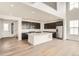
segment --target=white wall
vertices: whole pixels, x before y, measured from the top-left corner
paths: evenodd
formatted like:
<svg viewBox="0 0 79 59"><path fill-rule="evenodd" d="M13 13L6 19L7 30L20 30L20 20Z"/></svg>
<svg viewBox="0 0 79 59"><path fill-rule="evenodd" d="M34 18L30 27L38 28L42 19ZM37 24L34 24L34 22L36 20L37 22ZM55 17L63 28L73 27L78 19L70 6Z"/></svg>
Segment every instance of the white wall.
<svg viewBox="0 0 79 59"><path fill-rule="evenodd" d="M55 10L57 10L57 2L42 2L44 3L51 7Z"/></svg>
<svg viewBox="0 0 79 59"><path fill-rule="evenodd" d="M64 16L66 12L66 7L65 9L66 5L66 2L58 2L57 5L57 13L60 17L64 18Z"/></svg>

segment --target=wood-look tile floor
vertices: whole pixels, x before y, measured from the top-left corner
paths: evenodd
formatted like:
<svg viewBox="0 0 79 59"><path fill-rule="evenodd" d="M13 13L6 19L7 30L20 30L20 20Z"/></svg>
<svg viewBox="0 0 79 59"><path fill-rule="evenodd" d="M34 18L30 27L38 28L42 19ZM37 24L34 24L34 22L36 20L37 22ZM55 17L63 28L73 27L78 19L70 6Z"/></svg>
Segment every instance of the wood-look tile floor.
<svg viewBox="0 0 79 59"><path fill-rule="evenodd" d="M76 41L64 40L55 39L53 40L39 45L33 46L29 44L28 44L26 40L18 41L17 39L13 38L11 39L0 39L0 55L3 56L79 56L79 42Z"/></svg>

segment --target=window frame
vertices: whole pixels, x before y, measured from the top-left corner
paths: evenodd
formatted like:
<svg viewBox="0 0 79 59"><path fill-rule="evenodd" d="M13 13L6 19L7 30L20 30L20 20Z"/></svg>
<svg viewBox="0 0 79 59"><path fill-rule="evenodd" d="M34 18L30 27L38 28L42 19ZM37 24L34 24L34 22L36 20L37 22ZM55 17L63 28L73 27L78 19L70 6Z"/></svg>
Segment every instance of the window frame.
<svg viewBox="0 0 79 59"><path fill-rule="evenodd" d="M69 5L69 10L73 10L75 8L79 8L79 2L70 2Z"/></svg>
<svg viewBox="0 0 79 59"><path fill-rule="evenodd" d="M77 26L75 27L76 26L70 27L70 21L76 21L74 20L70 20L69 22L69 34L71 35L79 35L79 20L77 20L78 22L78 28ZM74 34L74 31L73 34L70 33L72 31L70 31L73 27L73 29L77 28L78 32L78 34Z"/></svg>

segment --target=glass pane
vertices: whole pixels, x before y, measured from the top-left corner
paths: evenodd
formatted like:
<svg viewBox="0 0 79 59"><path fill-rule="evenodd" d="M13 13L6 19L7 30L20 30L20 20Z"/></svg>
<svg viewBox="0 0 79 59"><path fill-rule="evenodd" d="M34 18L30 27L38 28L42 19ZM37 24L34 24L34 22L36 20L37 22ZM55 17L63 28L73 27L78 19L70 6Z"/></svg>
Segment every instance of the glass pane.
<svg viewBox="0 0 79 59"><path fill-rule="evenodd" d="M70 5L70 10L74 9L74 5Z"/></svg>
<svg viewBox="0 0 79 59"><path fill-rule="evenodd" d="M70 34L73 34L78 35L78 28L70 28Z"/></svg>
<svg viewBox="0 0 79 59"><path fill-rule="evenodd" d="M78 8L78 2L70 2L70 10L75 9L73 8Z"/></svg>
<svg viewBox="0 0 79 59"><path fill-rule="evenodd" d="M75 34L73 32L73 28L70 28L70 34Z"/></svg>
<svg viewBox="0 0 79 59"><path fill-rule="evenodd" d="M70 20L70 27L78 27L78 20Z"/></svg>
<svg viewBox="0 0 79 59"><path fill-rule="evenodd" d="M4 23L4 31L9 31L9 27L8 29L9 25L8 23Z"/></svg>
<svg viewBox="0 0 79 59"><path fill-rule="evenodd" d="M78 28L73 28L73 33L78 35Z"/></svg>
<svg viewBox="0 0 79 59"><path fill-rule="evenodd" d="M75 2L74 7L77 8L78 8L78 2Z"/></svg>

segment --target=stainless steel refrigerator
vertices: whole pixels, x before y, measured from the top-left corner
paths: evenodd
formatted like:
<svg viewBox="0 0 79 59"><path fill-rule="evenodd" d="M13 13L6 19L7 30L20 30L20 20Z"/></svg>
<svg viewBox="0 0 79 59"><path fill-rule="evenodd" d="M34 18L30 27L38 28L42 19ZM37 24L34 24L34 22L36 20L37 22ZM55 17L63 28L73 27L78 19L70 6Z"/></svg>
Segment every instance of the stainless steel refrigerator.
<svg viewBox="0 0 79 59"><path fill-rule="evenodd" d="M62 40L63 36L63 26L56 26L56 36L57 38L61 38Z"/></svg>

